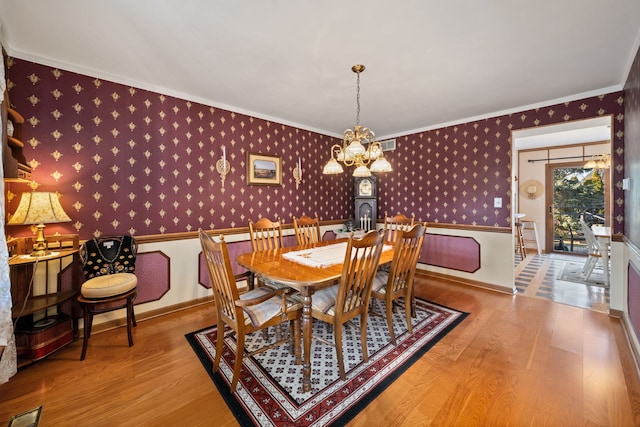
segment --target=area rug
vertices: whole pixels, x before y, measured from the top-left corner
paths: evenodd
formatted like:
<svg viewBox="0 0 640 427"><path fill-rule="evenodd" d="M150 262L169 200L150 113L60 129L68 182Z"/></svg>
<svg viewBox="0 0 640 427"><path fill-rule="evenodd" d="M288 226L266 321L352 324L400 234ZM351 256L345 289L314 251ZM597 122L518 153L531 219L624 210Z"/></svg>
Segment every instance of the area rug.
<svg viewBox="0 0 640 427"><path fill-rule="evenodd" d="M219 371L212 374L217 328L213 326L186 335L186 337L239 423L244 426L340 426L348 422L417 360L465 318L468 314L416 298L416 316L412 321L413 333L408 335L401 303L396 311L394 321L397 347L390 344L385 318L370 315L367 327L369 361L363 364L360 350L359 327L345 326L343 333L343 350L345 361L346 381L340 381L334 347L312 340L311 374L312 388L310 392L302 392L302 365L295 365L294 356L290 355L288 346L284 345L245 359L236 392L232 394L229 387L232 380L236 341L234 334L227 334ZM313 334L333 342L332 327L320 321L313 321ZM264 345L264 335L259 331L246 338L246 350L250 350ZM383 303L377 302L373 308L382 313L384 308ZM275 333L275 328L270 328L270 339Z"/></svg>
<svg viewBox="0 0 640 427"><path fill-rule="evenodd" d="M558 280L581 284L589 286L605 287L603 269L596 266L587 281L582 274L584 264L572 262L565 262L559 275Z"/></svg>

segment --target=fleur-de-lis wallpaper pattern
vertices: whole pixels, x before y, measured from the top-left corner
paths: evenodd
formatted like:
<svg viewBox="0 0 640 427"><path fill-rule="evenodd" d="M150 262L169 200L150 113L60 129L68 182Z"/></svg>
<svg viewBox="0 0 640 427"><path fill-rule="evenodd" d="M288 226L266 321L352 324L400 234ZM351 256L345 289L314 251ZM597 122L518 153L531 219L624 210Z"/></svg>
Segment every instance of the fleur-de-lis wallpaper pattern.
<svg viewBox="0 0 640 427"><path fill-rule="evenodd" d="M336 138L289 126L14 58L8 58L7 77L11 105L26 118L23 130L25 153L39 191L59 191L62 205L74 222L47 226L47 231L75 232L82 238L127 232L138 236L246 226L249 219L265 216L291 222L291 216L318 214L321 220L343 220L353 216L353 181L349 172L325 177L321 172ZM614 118L614 231L622 231L624 206L622 187L624 139L624 109L622 91L605 95L398 137L396 150L384 153L395 170L379 176L378 218L402 212L421 221L503 227L510 227L510 130L611 114ZM246 152L277 155L283 158L283 186L249 186L246 182ZM214 164L222 155L222 145L232 166L223 188ZM300 156L304 180L297 190L292 172ZM27 185L10 183L7 191L16 194L29 190ZM503 197L504 208L493 209L493 197ZM24 228L11 227L11 235L25 235ZM6 208L13 213L18 196Z"/></svg>

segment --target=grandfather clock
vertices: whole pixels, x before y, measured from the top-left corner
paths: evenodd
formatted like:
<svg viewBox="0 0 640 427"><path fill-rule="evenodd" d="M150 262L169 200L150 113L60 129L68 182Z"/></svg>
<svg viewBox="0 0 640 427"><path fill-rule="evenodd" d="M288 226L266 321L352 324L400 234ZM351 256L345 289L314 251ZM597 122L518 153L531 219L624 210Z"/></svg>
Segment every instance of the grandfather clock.
<svg viewBox="0 0 640 427"><path fill-rule="evenodd" d="M377 179L373 174L369 177L356 177L354 181L355 185L355 207L354 226L361 229L368 231L376 228L377 210Z"/></svg>

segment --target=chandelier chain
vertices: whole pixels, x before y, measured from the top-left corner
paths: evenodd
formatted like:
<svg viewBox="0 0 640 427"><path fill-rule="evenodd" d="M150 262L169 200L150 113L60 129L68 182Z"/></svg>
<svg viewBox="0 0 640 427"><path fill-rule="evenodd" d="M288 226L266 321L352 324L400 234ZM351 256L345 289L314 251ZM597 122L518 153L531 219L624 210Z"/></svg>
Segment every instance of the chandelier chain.
<svg viewBox="0 0 640 427"><path fill-rule="evenodd" d="M357 94L356 99L357 103L356 118L356 125L360 124L359 120L360 118L360 72L358 71L356 72L357 76Z"/></svg>

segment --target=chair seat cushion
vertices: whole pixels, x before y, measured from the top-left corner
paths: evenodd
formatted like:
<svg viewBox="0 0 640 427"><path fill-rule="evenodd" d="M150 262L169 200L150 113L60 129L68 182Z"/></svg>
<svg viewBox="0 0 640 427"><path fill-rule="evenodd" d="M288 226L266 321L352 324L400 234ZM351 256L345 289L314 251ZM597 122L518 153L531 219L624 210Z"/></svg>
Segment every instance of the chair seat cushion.
<svg viewBox="0 0 640 427"><path fill-rule="evenodd" d="M338 295L339 285L333 285L333 286L320 290L313 294L312 299L312 311L319 312L326 315L335 316L336 312L336 304ZM360 306L363 302L359 297L348 295L345 299L344 306ZM357 301L353 301L352 298L357 298Z"/></svg>
<svg viewBox="0 0 640 427"><path fill-rule="evenodd" d="M123 294L133 289L137 286L137 278L135 274L131 273L115 273L96 277L88 280L83 283L81 289L82 297L95 299L111 297Z"/></svg>
<svg viewBox="0 0 640 427"><path fill-rule="evenodd" d="M386 293L386 287L389 277L389 272L379 270L374 277L374 281L372 287L372 292L379 293Z"/></svg>
<svg viewBox="0 0 640 427"><path fill-rule="evenodd" d="M312 310L316 310L324 314L328 314L330 310L333 310L336 303L338 287L338 285L333 285L333 286L326 288L320 290L314 293L312 297Z"/></svg>
<svg viewBox="0 0 640 427"><path fill-rule="evenodd" d="M282 314L282 297L276 295L269 299L255 305L243 307L245 318L245 325L251 323L254 327L258 327L275 317ZM246 300L260 297L274 291L272 291L263 287L259 287L240 295L240 300ZM287 312L298 310L302 307L301 303L292 299L286 298L286 308Z"/></svg>

